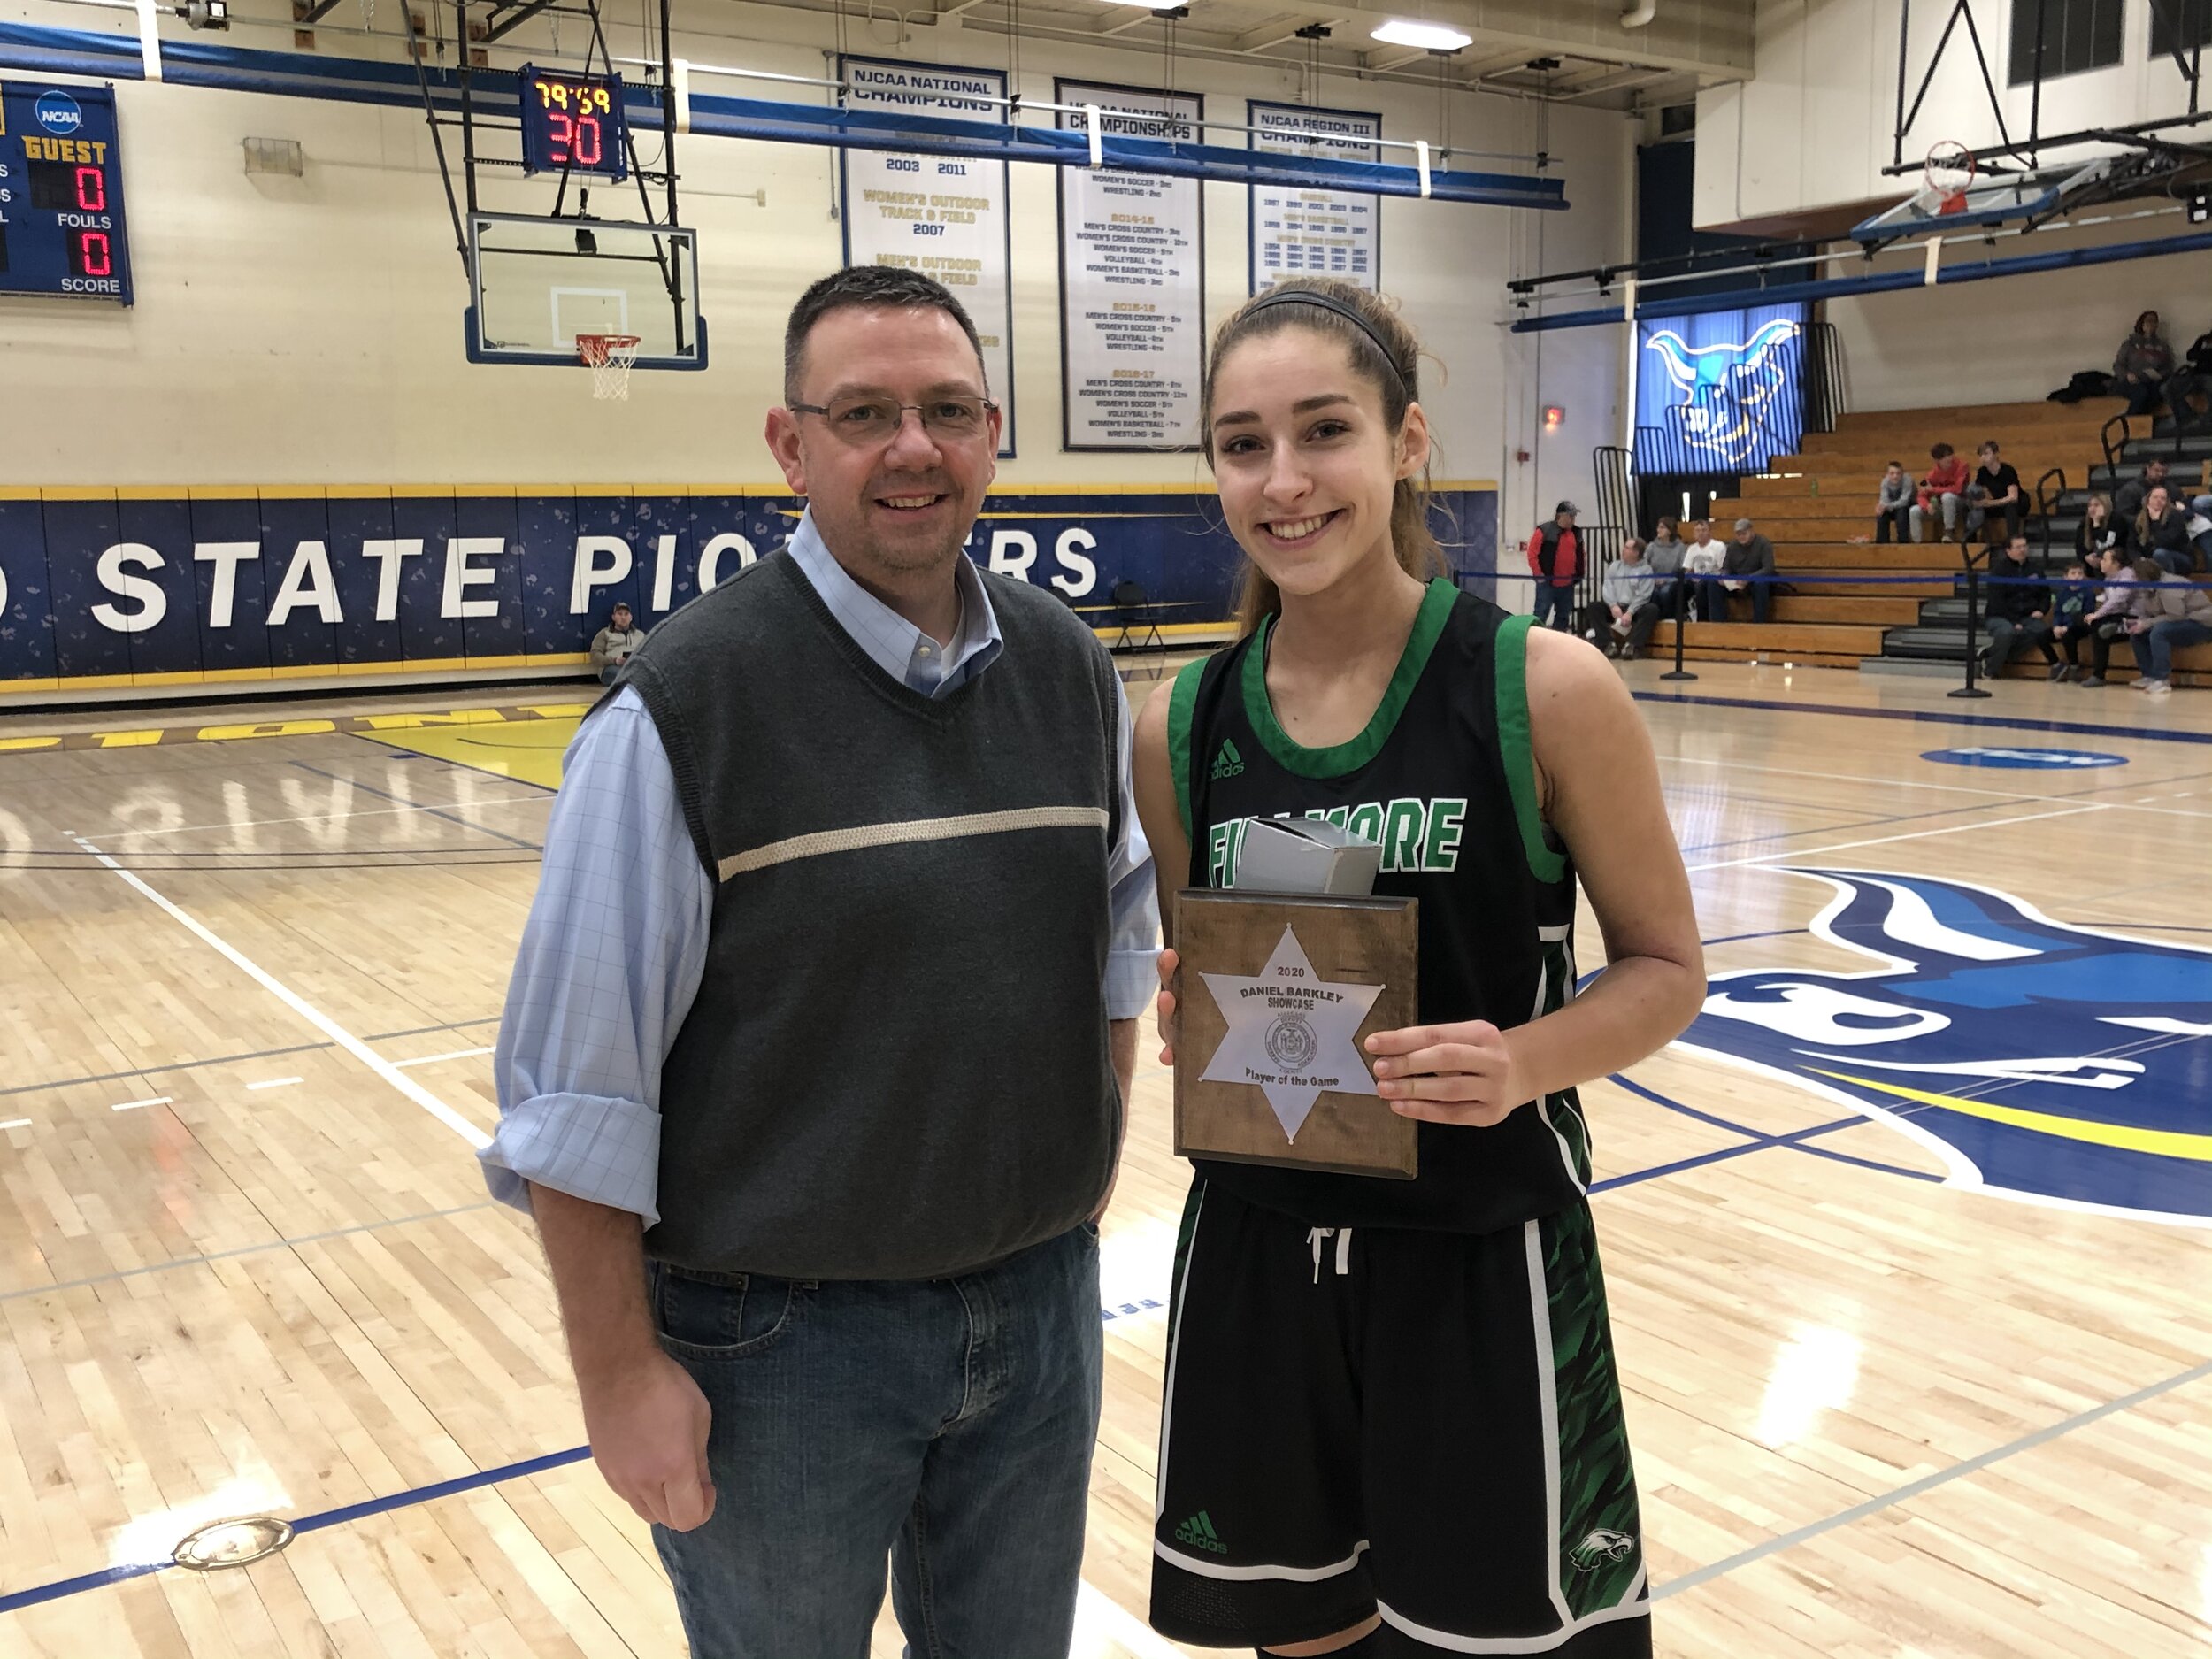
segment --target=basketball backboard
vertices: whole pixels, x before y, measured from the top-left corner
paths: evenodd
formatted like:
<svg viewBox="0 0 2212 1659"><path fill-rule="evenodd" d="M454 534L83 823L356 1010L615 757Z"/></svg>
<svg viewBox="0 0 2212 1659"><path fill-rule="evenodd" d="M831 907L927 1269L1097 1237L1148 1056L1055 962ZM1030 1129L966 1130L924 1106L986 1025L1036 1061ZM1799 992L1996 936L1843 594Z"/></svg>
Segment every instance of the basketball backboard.
<svg viewBox="0 0 2212 1659"><path fill-rule="evenodd" d="M2033 173L2009 174L1978 180L1962 192L1964 204L1950 212L1941 211L1932 191L1924 190L1860 222L1848 233L1852 240L1876 246L1931 230L1944 232L2041 219L2063 209L2075 198L2087 193L2102 181L2114 158L2101 156L2086 165Z"/></svg>
<svg viewBox="0 0 2212 1659"><path fill-rule="evenodd" d="M636 368L696 370L707 365L707 342L698 311L695 235L690 229L595 219L554 219L476 213L468 219L472 302L466 315L468 358L472 362L577 365L579 334L629 334L640 338Z"/></svg>

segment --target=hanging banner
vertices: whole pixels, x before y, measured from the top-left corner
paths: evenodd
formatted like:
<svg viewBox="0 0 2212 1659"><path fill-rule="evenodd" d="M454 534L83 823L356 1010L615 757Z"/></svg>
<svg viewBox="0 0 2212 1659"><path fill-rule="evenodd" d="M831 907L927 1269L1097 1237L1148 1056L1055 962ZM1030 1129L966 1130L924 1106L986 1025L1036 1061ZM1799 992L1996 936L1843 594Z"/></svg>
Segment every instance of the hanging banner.
<svg viewBox="0 0 2212 1659"><path fill-rule="evenodd" d="M1202 189L1198 180L1107 169L1064 168L1060 175L1063 444L1067 450L1160 450L1195 449L1204 341ZM1097 105L1101 134L1179 142L1201 142L1202 97L1097 83L1056 80L1055 102L1064 106ZM1084 130L1086 115L1064 111L1059 119L1064 128Z"/></svg>
<svg viewBox="0 0 2212 1659"><path fill-rule="evenodd" d="M1249 290L1255 296L1287 277L1328 275L1372 291L1379 285L1379 196L1309 188L1255 186L1251 191ZM1379 163L1382 121L1379 114L1252 101L1248 104L1250 149L1349 162Z"/></svg>
<svg viewBox="0 0 2212 1659"><path fill-rule="evenodd" d="M1004 163L845 149L840 150L845 264L895 265L920 271L947 286L968 311L979 335L990 394L1004 411L1001 457L1015 454L1007 167ZM1005 120L1007 81L1002 73L848 57L840 59L845 106L979 120Z"/></svg>
<svg viewBox="0 0 2212 1659"><path fill-rule="evenodd" d="M1806 305L1799 303L1636 322L1634 464L1643 476L1763 472L1773 456L1797 454L1803 431Z"/></svg>

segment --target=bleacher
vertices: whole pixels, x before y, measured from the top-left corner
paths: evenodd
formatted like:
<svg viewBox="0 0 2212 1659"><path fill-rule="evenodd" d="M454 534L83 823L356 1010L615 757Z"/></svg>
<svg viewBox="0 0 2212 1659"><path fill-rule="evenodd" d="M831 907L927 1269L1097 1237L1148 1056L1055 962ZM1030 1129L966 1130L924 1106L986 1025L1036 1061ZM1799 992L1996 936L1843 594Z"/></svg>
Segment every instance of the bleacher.
<svg viewBox="0 0 2212 1659"><path fill-rule="evenodd" d="M2124 405L2116 398L2068 404L2045 402L1845 414L1833 432L1806 434L1803 454L1775 457L1768 474L1742 479L1740 498L1715 498L1709 510L1717 541L1731 540L1734 518L1748 517L1775 545L1778 571L1797 591L1776 596L1770 621L1690 622L1682 642L1685 658L1832 667L1963 669L1966 603L1962 549L1955 541L1900 545L1852 541L1873 534L1875 491L1887 461L1900 459L1914 480L1928 471L1930 446L1948 442L1973 465L1978 445L1993 437L2020 475L2032 505L2027 534L2039 563L2047 528L2053 576L2062 571L2090 491L2117 489L2154 452L2169 459L2170 475L2192 494L2211 487L2197 482L2212 451L2212 438L2173 439L2168 421L2134 423L2142 433L2108 466L2101 433ZM2212 685L2212 643L2177 650L2175 683ZM2115 644L2108 676L2116 681L2135 678L2133 657L2123 642ZM1663 621L1652 641L1655 654L1673 651L1675 624ZM2014 676L2041 676L2041 659L2033 653L2008 670ZM1748 618L1747 599L1733 596L1732 617ZM2039 484L2048 521L2032 515Z"/></svg>

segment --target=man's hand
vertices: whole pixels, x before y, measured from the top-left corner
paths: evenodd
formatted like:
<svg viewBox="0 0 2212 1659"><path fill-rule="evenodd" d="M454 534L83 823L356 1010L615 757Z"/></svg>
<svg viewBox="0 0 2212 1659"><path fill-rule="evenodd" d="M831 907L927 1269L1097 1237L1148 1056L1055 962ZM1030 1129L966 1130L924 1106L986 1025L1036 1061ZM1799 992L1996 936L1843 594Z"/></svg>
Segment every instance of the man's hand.
<svg viewBox="0 0 2212 1659"><path fill-rule="evenodd" d="M595 1463L610 1487L645 1520L683 1532L703 1525L714 1513L715 1494L706 1455L711 1409L694 1379L676 1361L657 1347L627 1371L607 1378L580 1381L588 1437Z"/></svg>
<svg viewBox="0 0 2212 1659"><path fill-rule="evenodd" d="M1482 1127L1494 1126L1534 1095L1520 1080L1507 1037L1487 1021L1469 1021L1376 1033L1365 1041L1380 1094L1401 1116L1433 1122Z"/></svg>

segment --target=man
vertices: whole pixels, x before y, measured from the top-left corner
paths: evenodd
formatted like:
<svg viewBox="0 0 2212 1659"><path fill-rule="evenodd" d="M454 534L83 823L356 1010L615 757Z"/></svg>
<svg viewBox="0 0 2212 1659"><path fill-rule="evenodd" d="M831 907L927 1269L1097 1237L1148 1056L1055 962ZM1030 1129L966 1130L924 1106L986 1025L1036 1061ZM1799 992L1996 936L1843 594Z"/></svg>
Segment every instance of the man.
<svg viewBox="0 0 2212 1659"><path fill-rule="evenodd" d="M2028 563L2028 541L2024 534L2015 534L2001 550L1993 555L1987 574L1985 626L1987 642L1984 654L1983 671L1986 677L1996 678L2015 655L2032 645L2039 649L2047 665L2057 662L2049 615L2053 599L2047 587L2025 580L2033 577Z"/></svg>
<svg viewBox="0 0 2212 1659"><path fill-rule="evenodd" d="M1684 575L1681 608L1686 616L1690 588L1694 587L1697 620L1709 623L1726 611L1718 579L1725 559L1725 549L1712 539L1710 522L1701 518L1692 524L1692 540L1685 548L1681 560Z"/></svg>
<svg viewBox="0 0 2212 1659"><path fill-rule="evenodd" d="M1722 566L1724 589L1732 593L1748 590L1755 622L1764 625L1770 618L1777 566L1771 541L1755 531L1752 520L1741 517L1734 522L1734 541L1724 554Z"/></svg>
<svg viewBox="0 0 2212 1659"><path fill-rule="evenodd" d="M1601 601L1586 613L1584 637L1610 656L1624 651L1636 611L1652 601L1654 586L1645 557L1646 543L1640 538L1631 536L1623 542L1619 555L1605 568L1601 587Z"/></svg>
<svg viewBox="0 0 2212 1659"><path fill-rule="evenodd" d="M612 1489L650 1522L697 1659L865 1655L889 1563L897 1614L915 1652L1061 1655L1071 1643L1102 1356L1095 1225L1111 1181L1157 932L1149 856L1130 800L1130 718L1110 659L1056 596L976 568L964 553L1000 443L973 323L944 288L912 271L862 266L824 278L797 302L786 333L785 404L767 416L766 441L806 511L788 543L662 622L572 744L496 1052L503 1121L484 1161L494 1194L534 1211L557 1291L595 1460Z"/></svg>
<svg viewBox="0 0 2212 1659"><path fill-rule="evenodd" d="M633 626L633 612L627 603L618 603L611 608L609 623L596 634L590 648L590 659L603 685L611 684L644 640L646 630Z"/></svg>
<svg viewBox="0 0 2212 1659"><path fill-rule="evenodd" d="M2168 465L2164 458L2154 457L2145 462L2142 473L2121 486L2113 497L2114 514L2124 525L2123 535L2131 535L2135 521L2141 514L2147 499L2151 491L2167 485Z"/></svg>
<svg viewBox="0 0 2212 1659"><path fill-rule="evenodd" d="M1570 501L1558 503L1554 519L1538 526L1527 543L1526 555L1532 572L1536 576L1534 611L1537 626L1545 626L1548 611L1551 626L1564 630L1571 626L1573 591L1579 565L1579 549L1576 520L1579 509Z"/></svg>
<svg viewBox="0 0 2212 1659"><path fill-rule="evenodd" d="M1988 525L1987 544L1993 546L2002 545L1997 532L2001 520L2004 541L2021 531L2024 523L2024 497L2017 470L2001 459L1998 442L1988 439L1978 447L1978 465L1967 488L1969 534Z"/></svg>
<svg viewBox="0 0 2212 1659"><path fill-rule="evenodd" d="M2135 687L2160 700L2170 695L2172 649L2212 640L2212 594L2183 578L2164 573L2147 560L2137 565L2138 579L2156 583L2140 590L2125 626L2140 675Z"/></svg>

